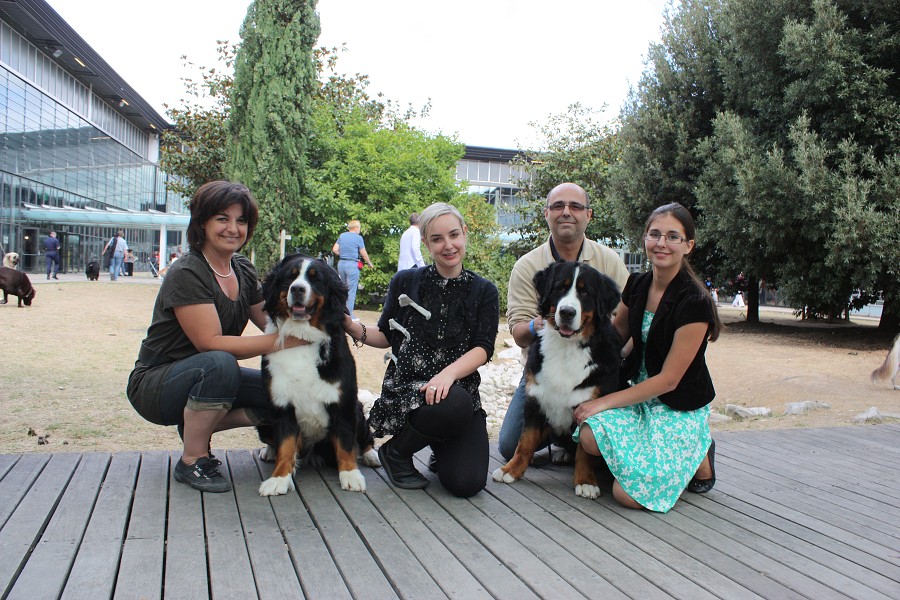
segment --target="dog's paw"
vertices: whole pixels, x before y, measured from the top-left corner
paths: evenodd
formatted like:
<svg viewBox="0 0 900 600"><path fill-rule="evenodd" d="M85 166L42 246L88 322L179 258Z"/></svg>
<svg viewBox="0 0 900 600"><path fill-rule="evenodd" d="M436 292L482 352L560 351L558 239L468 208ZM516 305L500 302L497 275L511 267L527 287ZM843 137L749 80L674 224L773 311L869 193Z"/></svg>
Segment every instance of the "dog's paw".
<svg viewBox="0 0 900 600"><path fill-rule="evenodd" d="M288 475L289 476L276 477L272 477L262 482L259 488L259 495L264 496L283 495L290 491L295 490L295 485L292 476Z"/></svg>
<svg viewBox="0 0 900 600"><path fill-rule="evenodd" d="M575 460L574 454L573 454L564 448L554 445L550 448L551 462L556 465L570 465L574 464Z"/></svg>
<svg viewBox="0 0 900 600"><path fill-rule="evenodd" d="M575 486L575 492L576 496L592 499L598 498L601 494L601 490L598 486L590 484L579 484Z"/></svg>
<svg viewBox="0 0 900 600"><path fill-rule="evenodd" d="M341 471L339 474L339 478L342 489L351 491L366 492L366 486L365 479L359 469L354 469L350 471Z"/></svg>
<svg viewBox="0 0 900 600"><path fill-rule="evenodd" d="M493 472L492 477L494 481L505 483L512 483L517 480L513 476L508 473L504 472L502 468L498 468Z"/></svg>
<svg viewBox="0 0 900 600"><path fill-rule="evenodd" d="M376 450L370 448L370 449L364 452L360 457L360 461L366 466L373 468L381 467L381 463L378 457L378 454Z"/></svg>
<svg viewBox="0 0 900 600"><path fill-rule="evenodd" d="M259 457L262 461L267 462L274 462L277 457L277 451L273 446L267 445L259 450Z"/></svg>

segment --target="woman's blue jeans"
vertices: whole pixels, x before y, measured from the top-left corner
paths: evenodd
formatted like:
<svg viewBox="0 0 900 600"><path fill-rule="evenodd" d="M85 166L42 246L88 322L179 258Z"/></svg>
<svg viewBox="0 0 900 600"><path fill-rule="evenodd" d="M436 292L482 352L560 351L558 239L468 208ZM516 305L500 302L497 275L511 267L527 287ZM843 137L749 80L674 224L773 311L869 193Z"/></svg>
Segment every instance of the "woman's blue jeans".
<svg viewBox="0 0 900 600"><path fill-rule="evenodd" d="M267 421L271 415L271 405L259 370L240 367L233 355L223 351L212 351L200 353L176 362L169 372L160 392L160 412L164 425L176 425L182 423L184 408L193 410L246 409L249 418L256 422Z"/></svg>

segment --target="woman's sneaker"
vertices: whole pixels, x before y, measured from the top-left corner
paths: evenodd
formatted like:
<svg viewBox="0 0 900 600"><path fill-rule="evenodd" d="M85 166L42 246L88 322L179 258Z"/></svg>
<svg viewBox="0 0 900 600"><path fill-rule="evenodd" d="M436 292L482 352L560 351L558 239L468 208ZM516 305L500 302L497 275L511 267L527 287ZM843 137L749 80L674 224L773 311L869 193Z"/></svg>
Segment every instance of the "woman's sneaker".
<svg viewBox="0 0 900 600"><path fill-rule="evenodd" d="M179 482L184 483L199 491L217 493L231 491L231 485L222 475L219 471L217 462L201 456L193 465L187 465L180 458L174 470L174 479Z"/></svg>

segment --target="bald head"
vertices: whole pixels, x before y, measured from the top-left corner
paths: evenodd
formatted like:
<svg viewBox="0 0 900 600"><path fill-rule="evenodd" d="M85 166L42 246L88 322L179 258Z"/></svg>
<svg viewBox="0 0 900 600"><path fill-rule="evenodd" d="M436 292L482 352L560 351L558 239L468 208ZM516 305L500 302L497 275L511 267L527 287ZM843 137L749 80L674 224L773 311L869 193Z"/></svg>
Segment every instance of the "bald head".
<svg viewBox="0 0 900 600"><path fill-rule="evenodd" d="M587 206L589 202L588 196L585 190L577 184L569 182L565 182L558 185L551 190L547 196L546 203L548 206L554 202L557 196L576 197L580 197L580 202Z"/></svg>

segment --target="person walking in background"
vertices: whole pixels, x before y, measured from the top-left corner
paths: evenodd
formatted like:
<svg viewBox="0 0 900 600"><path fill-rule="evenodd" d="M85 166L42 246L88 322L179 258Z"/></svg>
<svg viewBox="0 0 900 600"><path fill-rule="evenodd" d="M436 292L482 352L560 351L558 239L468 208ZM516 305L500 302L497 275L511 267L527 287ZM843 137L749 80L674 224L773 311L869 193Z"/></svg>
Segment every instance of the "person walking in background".
<svg viewBox="0 0 900 600"><path fill-rule="evenodd" d="M44 245L46 264L46 272L48 281L51 277L51 266L52 268L52 275L53 279L58 279L58 273L60 262L60 257L59 252L60 248L60 244L55 231L50 231L48 236L44 241Z"/></svg>
<svg viewBox="0 0 900 600"><path fill-rule="evenodd" d="M717 339L722 326L710 294L691 268L688 258L695 248L695 225L689 211L677 202L655 209L646 221L643 240L652 271L630 275L614 318L614 325L623 341L630 340L634 346L622 365L621 382L628 382L623 389L583 403L576 407L574 413L578 428L573 437L589 455L603 457L614 477L613 496L624 507L666 512L672 508L685 489L694 493L707 493L716 483L714 466L715 446L711 436L708 420L715 391L705 359L707 344Z"/></svg>
<svg viewBox="0 0 900 600"><path fill-rule="evenodd" d="M361 223L357 220L352 220L347 224L348 232L341 233L331 252L339 257L337 270L342 280L348 287L347 309L352 319L356 319L353 313L362 264L363 260L368 267L373 267L365 247L364 238L360 235Z"/></svg>
<svg viewBox="0 0 900 600"><path fill-rule="evenodd" d="M110 261L110 280L117 281L119 273L121 272L124 261L125 253L128 249L128 245L124 238L124 231L119 230L111 240L105 245L101 254L105 254L112 246L112 255Z"/></svg>
<svg viewBox="0 0 900 600"><path fill-rule="evenodd" d="M421 236L418 225L420 216L416 213L412 213L409 218L410 227L403 233L400 242L398 265L398 271L404 270L409 268L426 266L421 251Z"/></svg>
<svg viewBox="0 0 900 600"><path fill-rule="evenodd" d="M621 291L628 278L628 271L619 255L610 248L586 238L585 232L593 213L588 196L584 189L573 183L562 183L551 190L547 197L543 213L550 230L550 237L548 241L520 258L515 264L509 279L507 317L509 330L518 346L525 349L536 339L543 322L539 309L539 297L533 281L534 274L561 260L584 262L613 279ZM514 393L500 429L498 444L499 453L508 461L513 457L524 425L525 395L525 379L524 373Z"/></svg>
<svg viewBox="0 0 900 600"><path fill-rule="evenodd" d="M405 489L422 489L430 483L415 467L412 454L430 445L434 456L433 467L442 485L454 496L470 497L482 490L486 482L489 462L489 447L485 415L479 395L480 376L477 369L493 356L499 316L498 290L494 284L463 267L468 229L458 209L446 203L434 203L422 211L421 220L424 241L434 263L425 268L400 270L391 280L381 316L377 324L368 326L345 317L344 328L356 344L391 349L380 397L374 403L368 419L376 437L394 436L379 447L379 457L392 485Z"/></svg>
<svg viewBox="0 0 900 600"><path fill-rule="evenodd" d="M134 270L135 256L133 250L129 248L126 252L124 259L125 275L128 276L133 276Z"/></svg>
<svg viewBox="0 0 900 600"><path fill-rule="evenodd" d="M257 270L247 258L239 254L252 237L258 218L258 207L246 186L226 181L213 181L200 186L189 204L190 220L186 234L191 251L172 265L159 289L150 325L127 383L127 397L134 408L144 419L159 425L177 426L183 441L183 452L172 473L175 480L203 492L225 492L232 488L218 467L222 464L209 452L211 434L228 429L253 426L271 417L272 408L260 370L243 367L237 361L280 350L279 334L241 335L250 320L263 332L267 322ZM282 347L287 348L309 343L287 336Z"/></svg>

